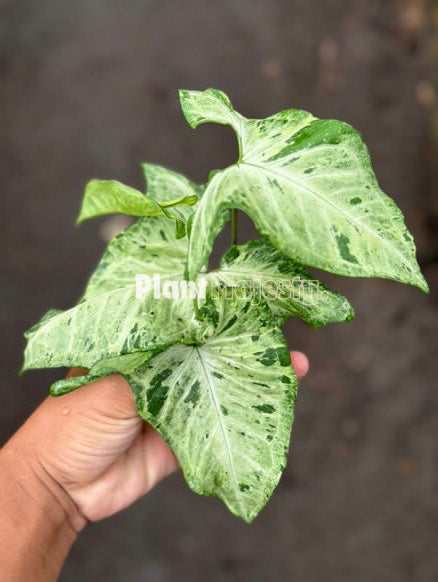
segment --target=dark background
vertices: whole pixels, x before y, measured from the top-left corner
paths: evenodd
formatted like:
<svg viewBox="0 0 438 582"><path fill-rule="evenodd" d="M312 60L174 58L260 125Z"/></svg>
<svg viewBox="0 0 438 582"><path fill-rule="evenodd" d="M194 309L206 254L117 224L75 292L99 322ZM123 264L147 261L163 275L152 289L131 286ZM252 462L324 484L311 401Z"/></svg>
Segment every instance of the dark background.
<svg viewBox="0 0 438 582"><path fill-rule="evenodd" d="M438 185L438 117L436 100L438 3L415 0L156 0L152 1L58 0L22 1L0 0L0 61L1 297L0 436L3 443L40 401L60 371L39 371L16 377L24 344L21 334L50 307L66 308L74 303L102 251L107 233L119 225L113 218L73 227L85 182L92 177L113 178L143 188L139 161L162 162L202 182L210 169L225 166L236 158L236 143L230 129L205 125L193 133L181 118L176 89L218 87L229 93L236 108L248 117L263 117L287 107L305 108L322 117L342 118L358 127L369 145L381 185L399 204L418 243L420 263L433 291L429 297L413 288L382 280L350 280L321 275L349 296L358 313L355 322L314 331L295 321L287 330L290 346L308 352L312 366L299 395L289 464L274 497L253 525L247 526L232 517L218 501L196 497L176 475L124 513L87 528L68 559L61 581L106 581L249 580L435 582L438 578L437 531L437 379Z"/></svg>

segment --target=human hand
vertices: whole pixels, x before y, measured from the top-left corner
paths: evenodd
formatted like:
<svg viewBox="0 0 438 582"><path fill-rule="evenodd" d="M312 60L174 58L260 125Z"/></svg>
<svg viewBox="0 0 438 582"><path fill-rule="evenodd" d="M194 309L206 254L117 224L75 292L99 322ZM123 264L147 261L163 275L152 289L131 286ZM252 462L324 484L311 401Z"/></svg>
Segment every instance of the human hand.
<svg viewBox="0 0 438 582"><path fill-rule="evenodd" d="M138 416L129 384L120 376L114 375L99 380L76 391L59 398L47 398L16 435L26 438L31 453L30 457L43 478L49 477L70 497L81 519L74 515L75 521L83 527L87 520L94 521L110 516L128 506L150 490L158 482L177 468L178 463L170 448L158 434ZM291 352L291 357L298 377L302 377L308 372L308 362L306 356L299 352ZM72 370L70 375L80 375L84 371Z"/></svg>
<svg viewBox="0 0 438 582"><path fill-rule="evenodd" d="M0 512L2 519L0 530L0 563L2 567L2 578L15 582L35 580L39 582L52 582L57 579L65 559L78 533L87 523L107 517L130 505L178 466L175 456L161 437L137 415L131 390L122 377L114 375L102 379L58 399L48 397L0 451ZM298 377L303 377L308 371L308 360L301 352L291 352L292 361ZM83 374L82 370L71 370L72 375Z"/></svg>

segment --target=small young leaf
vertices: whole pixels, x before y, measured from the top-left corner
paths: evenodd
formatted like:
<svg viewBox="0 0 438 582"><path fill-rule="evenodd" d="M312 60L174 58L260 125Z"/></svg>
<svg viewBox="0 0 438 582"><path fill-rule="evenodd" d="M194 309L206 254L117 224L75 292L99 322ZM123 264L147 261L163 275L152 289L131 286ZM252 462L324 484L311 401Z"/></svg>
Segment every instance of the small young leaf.
<svg viewBox="0 0 438 582"><path fill-rule="evenodd" d="M238 134L240 127L240 119L245 119L234 110L230 100L224 92L214 89L209 89L202 92L198 91L180 90L179 93L182 110L185 118L190 126L194 129L201 124L214 122L219 124L230 125Z"/></svg>
<svg viewBox="0 0 438 582"><path fill-rule="evenodd" d="M225 254L218 271L208 274L214 284L229 287L244 287L251 290L252 303L255 305L265 300L273 313L278 317L281 324L290 318L296 316L315 328L319 328L329 323L350 321L354 316L353 308L342 294L330 290L320 282L312 278L303 266L282 254L265 241L255 240L240 246L234 246Z"/></svg>
<svg viewBox="0 0 438 582"><path fill-rule="evenodd" d="M173 199L176 193L187 196L198 196L200 199L205 189L205 185L199 185L193 182L181 174L170 170L161 166L144 163L142 164L147 184L147 196L161 203L167 202ZM184 224L185 229L180 225L177 238L182 238L186 232L189 239L191 232L191 228L196 210L196 206L187 206L181 205L173 209L173 215L181 220ZM228 211L223 213L216 226L217 233L221 231L230 218L230 214Z"/></svg>
<svg viewBox="0 0 438 582"><path fill-rule="evenodd" d="M197 203L198 199L196 195L186 195L175 198L169 201L164 201L160 204L155 200L148 198L143 194L135 189L116 181L92 180L87 184L80 213L77 219L78 224L88 219L102 215L113 214L122 214L140 217L165 215L169 217L164 211L165 208L181 205L192 205Z"/></svg>
<svg viewBox="0 0 438 582"><path fill-rule="evenodd" d="M428 288L416 261L413 239L405 226L402 214L393 201L381 191L373 172L368 151L359 134L350 125L338 121L317 119L305 111L295 110L284 111L263 120L246 119L234 110L229 100L223 93L209 89L203 92L181 91L180 96L183 113L192 127L209 122L227 124L234 128L238 138L240 155L237 164L213 175L206 188L193 221L188 260L188 277L194 278L208 259L217 231L217 217L230 208L238 208L249 215L264 238L285 255L304 264L347 276L381 277L415 285L426 292Z"/></svg>
<svg viewBox="0 0 438 582"><path fill-rule="evenodd" d="M179 218L173 213L169 211L164 207L162 207L163 215L167 218L175 222L175 238L178 240L184 238L186 234L186 229L185 222Z"/></svg>
<svg viewBox="0 0 438 582"><path fill-rule="evenodd" d="M147 197L162 203L175 199L176 196L183 197L190 197L195 196L200 199L205 188L203 185L199 185L193 182L181 174L168 169L162 166L143 162L142 167L147 184L146 193ZM181 207L181 211L191 214L194 210L187 207Z"/></svg>
<svg viewBox="0 0 438 582"><path fill-rule="evenodd" d="M180 196L184 196L188 199L195 198L200 198L204 190L204 186L199 185L193 182L181 174L155 164L143 163L142 166L146 180L147 186L146 195L152 199L163 205L174 199L177 192ZM187 231L187 236L189 236L194 214L196 207L192 206L179 205L172 210L172 217L176 222L176 238L179 239L184 237Z"/></svg>
<svg viewBox="0 0 438 582"><path fill-rule="evenodd" d="M210 315L216 322L215 331L203 344L190 346L176 345L154 357L133 373L125 375L134 392L138 411L168 442L177 456L189 486L198 494L219 496L232 512L247 522L252 521L268 500L278 482L286 463L297 385L285 340L266 306L252 307L248 301L222 299L212 302Z"/></svg>

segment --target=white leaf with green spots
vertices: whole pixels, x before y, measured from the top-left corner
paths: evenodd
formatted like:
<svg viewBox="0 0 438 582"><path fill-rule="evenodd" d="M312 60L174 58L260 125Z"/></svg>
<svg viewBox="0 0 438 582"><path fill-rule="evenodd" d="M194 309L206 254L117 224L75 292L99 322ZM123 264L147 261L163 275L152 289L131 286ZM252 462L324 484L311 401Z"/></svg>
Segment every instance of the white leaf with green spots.
<svg viewBox="0 0 438 582"><path fill-rule="evenodd" d="M167 203L177 198L186 198L190 199L194 196L200 198L204 192L205 186L197 184L186 177L182 174L156 164L142 163L142 167L146 181L146 196L162 204ZM188 214L194 211L192 208L183 205L179 210Z"/></svg>
<svg viewBox="0 0 438 582"><path fill-rule="evenodd" d="M334 322L349 321L353 316L353 309L345 298L339 293L330 290L320 282L313 279L301 265L287 258L264 241L251 241L245 245L231 248L223 259L218 270L201 275L209 279L211 288L218 292L223 292L222 287L235 287L238 282L251 282L255 290L254 305L264 298L257 291L257 285L269 286L270 281L278 290L278 300L269 299L268 304L275 315L283 322L293 316L299 317L315 328ZM89 281L84 297L88 298L105 290L111 290L133 282L136 273L149 274L160 273L162 282L169 280L183 281L184 269L188 248L187 239L175 240L172 236L172 229L169 222L158 219L147 219L136 224L117 235L109 245L99 265ZM268 289L264 299L269 298Z"/></svg>
<svg viewBox="0 0 438 582"><path fill-rule="evenodd" d="M216 328L201 345L176 345L152 358L126 377L134 392L138 411L167 441L177 456L189 486L198 494L219 496L232 512L247 522L251 522L266 503L278 482L286 462L297 386L285 341L275 319L266 306L252 307L249 302L240 300L230 301L222 298L209 304L210 310L208 317L216 322Z"/></svg>
<svg viewBox="0 0 438 582"><path fill-rule="evenodd" d="M23 369L65 366L76 366L90 368L100 360L140 351L158 350L177 342L192 341L194 337L202 337L206 325L196 320L191 299L154 299L153 288L141 299L136 298L135 275L161 273L161 280L182 278L188 240L175 240L171 223L164 218L150 218L141 220L118 235L111 241L97 269L91 278L81 302L77 306L65 311L51 311L26 333L27 344Z"/></svg>
<svg viewBox="0 0 438 582"><path fill-rule="evenodd" d="M164 348L178 342L191 342L195 338L202 337L205 326L194 317L192 299L154 299L153 294L149 293L140 300L136 299L134 284L124 287L95 296L66 311L60 312L51 312L25 334L27 341L23 369L70 366L90 368L100 360L140 351L152 351Z"/></svg>
<svg viewBox="0 0 438 582"><path fill-rule="evenodd" d="M84 299L89 299L95 295L132 285L135 281L135 274L145 274L151 276L159 273L162 281L169 279L182 279L187 257L188 242L186 238L180 239L175 238L172 222L162 218L148 218L140 220L120 233L110 241L99 264L90 279L85 290Z"/></svg>
<svg viewBox="0 0 438 582"><path fill-rule="evenodd" d="M292 317L299 317L314 328L319 328L329 323L350 321L354 316L353 308L342 294L330 290L319 281L311 277L303 266L288 258L265 241L255 240L239 246L232 246L222 260L218 271L210 273L209 277L218 289L222 286L235 289L234 293L239 293L238 288L243 287L252 298L253 305L265 301L281 324Z"/></svg>
<svg viewBox="0 0 438 582"><path fill-rule="evenodd" d="M415 285L424 290L428 288L415 259L415 246L411 235L406 228L402 214L393 201L382 192L375 177L368 152L359 133L348 124L332 120L321 120L304 111L287 110L262 120L247 119L234 110L227 96L219 91L210 89L203 92L181 91L180 96L183 112L189 124L194 128L203 123L214 122L230 125L238 137L240 157L236 164L213 175L198 206L193 222L188 259L188 276L193 279L208 260L217 231L217 218L227 209L238 208L250 216L261 234L276 248L287 256L304 264L347 276L381 277Z"/></svg>

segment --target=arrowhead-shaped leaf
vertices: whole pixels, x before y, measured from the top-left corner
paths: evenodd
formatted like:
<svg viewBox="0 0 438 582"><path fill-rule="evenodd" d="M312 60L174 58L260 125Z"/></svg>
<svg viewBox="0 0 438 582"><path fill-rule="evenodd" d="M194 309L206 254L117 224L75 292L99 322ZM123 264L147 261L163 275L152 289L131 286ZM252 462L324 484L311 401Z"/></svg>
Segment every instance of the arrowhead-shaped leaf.
<svg viewBox="0 0 438 582"><path fill-rule="evenodd" d="M265 241L255 240L240 246L233 246L225 255L217 272L208 275L216 285L231 288L243 287L249 289L253 304L256 305L265 300L281 324L295 315L317 329L329 323L350 321L354 316L353 308L342 294L330 290L318 280L313 279L302 265L288 258Z"/></svg>
<svg viewBox="0 0 438 582"><path fill-rule="evenodd" d="M191 299L154 299L153 289L141 299L136 298L135 274L161 274L162 279L180 279L186 255L187 240L175 241L171 224L166 218L152 218L141 220L114 238L109 245L97 269L91 278L82 300L77 306L65 311L51 311L26 333L27 344L23 370L44 367L73 366L90 368L100 360L134 352L162 349L176 342L192 341L196 337L202 337L204 325L195 319Z"/></svg>
<svg viewBox="0 0 438 582"><path fill-rule="evenodd" d="M159 350L176 342L190 341L194 334L202 334L203 325L194 318L191 299L169 300L154 300L152 292L139 301L135 296L135 274L153 275L159 273L162 283L166 280L182 280L187 256L187 239L176 240L171 222L162 217L149 217L140 221L114 238L109 245L100 263L90 279L81 302L75 307L63 312L51 311L35 326L26 333L28 344L25 353L24 369L39 367L78 366L90 368L98 361L134 352ZM296 294L284 306L278 302L268 302L275 313L284 319L293 315L299 316L312 325L321 325L327 322L347 319L349 313L348 302L329 291L321 297L325 299L311 310ZM260 273L264 281L269 278L279 279L281 269L286 269L288 278L295 274L296 265L284 257L278 268L273 264L280 255L274 255L271 259L259 249L259 243L255 243L252 254L254 273ZM174 181L175 194L180 194L179 185L188 189L182 193L191 197L191 183L178 175L159 169L156 174L161 174L161 185ZM228 284L231 275L230 266L224 264L216 276ZM239 260L238 265L239 276L245 276L244 267ZM166 190L171 197L171 188Z"/></svg>
<svg viewBox="0 0 438 582"><path fill-rule="evenodd" d="M162 280L182 278L186 262L188 245L187 239L175 239L174 230L171 222L162 218L146 218L139 221L119 234L109 243L101 260L91 277L85 290L84 299L89 299L96 295L135 284L135 274L145 274L151 277L155 274L160 274Z"/></svg>
<svg viewBox="0 0 438 582"><path fill-rule="evenodd" d="M66 311L58 313L44 320L42 324L32 328L25 334L27 341L23 369L70 366L91 368L97 361L139 351L153 351L162 349L177 342L190 342L202 334L203 327L193 314L193 308L191 299L155 300L150 292L141 301L135 298L135 284L96 296Z"/></svg>
<svg viewBox="0 0 438 582"><path fill-rule="evenodd" d="M415 258L415 248L411 234L407 231L402 214L393 201L382 192L375 177L368 152L358 132L349 125L338 121L317 119L307 112L296 110L287 110L263 120L247 119L234 110L227 96L219 91L210 89L204 92L180 91L180 98L184 115L192 128L207 122L227 123L235 130L239 144L240 158L235 165L213 175L200 202L193 221L188 260L188 276L194 278L208 259L217 231L217 218L228 208L239 208L250 216L261 234L276 248L287 256L304 264L347 276L384 277L415 285L424 290L428 289Z"/></svg>
<svg viewBox="0 0 438 582"><path fill-rule="evenodd" d="M28 341L23 369L64 366L81 366L90 368L100 360L134 352L159 350L176 342L190 341L194 334L202 334L203 325L194 318L191 299L153 299L153 288L142 300L136 299L135 274L153 275L159 273L162 285L166 280L182 281L187 254L187 239L175 240L172 223L162 218L151 217L141 220L118 235L110 242L97 268L91 277L80 304L66 311L51 311L25 335ZM353 312L345 298L329 290L320 283L311 279L304 269L262 241L254 241L241 247L233 247L224 259L219 270L209 275L215 288L225 285L230 287L243 280L265 284L271 280L281 291L278 300L270 299L268 305L281 322L296 315L317 328L329 322L349 320ZM256 296L253 303L259 305L261 297ZM293 281L293 289L286 289L289 281Z"/></svg>
<svg viewBox="0 0 438 582"><path fill-rule="evenodd" d="M249 522L255 517L268 500L279 479L286 462L297 386L285 340L267 306L251 307L249 302L240 300L229 301L223 298L213 302L211 316L216 323L216 331L201 345L176 345L154 357L127 377L135 395L138 411L168 442L177 456L189 485L198 494L219 496L234 514Z"/></svg>

